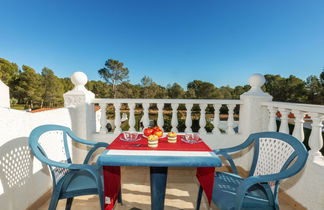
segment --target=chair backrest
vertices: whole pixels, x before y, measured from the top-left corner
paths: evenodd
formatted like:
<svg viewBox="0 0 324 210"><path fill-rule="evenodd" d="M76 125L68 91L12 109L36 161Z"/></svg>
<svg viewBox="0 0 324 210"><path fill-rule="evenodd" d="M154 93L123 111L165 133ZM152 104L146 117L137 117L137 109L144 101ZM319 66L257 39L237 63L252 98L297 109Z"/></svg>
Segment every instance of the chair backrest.
<svg viewBox="0 0 324 210"><path fill-rule="evenodd" d="M254 144L254 153L253 160L250 171L250 176L269 175L281 173L285 172L285 178L292 176L299 172L305 164L308 156L308 152L302 142L290 135L284 133L274 132L263 132L250 135L247 141L252 141L249 143ZM278 186L279 181L269 184L273 186L272 187L273 192ZM289 168L290 170L286 170Z"/></svg>
<svg viewBox="0 0 324 210"><path fill-rule="evenodd" d="M44 125L36 128L31 132L29 139L29 145L35 157L45 164L47 164L51 172L52 178L54 183L56 183L69 171L66 169L60 168L53 165L54 162L67 163L72 163L71 156L72 140L69 133L73 132L68 128L63 126L55 125Z"/></svg>

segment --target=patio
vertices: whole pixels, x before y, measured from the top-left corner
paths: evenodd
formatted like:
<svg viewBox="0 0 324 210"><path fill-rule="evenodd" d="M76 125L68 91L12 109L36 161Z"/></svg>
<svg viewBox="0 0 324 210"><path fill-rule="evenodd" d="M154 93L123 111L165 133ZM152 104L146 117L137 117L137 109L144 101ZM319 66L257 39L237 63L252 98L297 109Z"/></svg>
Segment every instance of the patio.
<svg viewBox="0 0 324 210"><path fill-rule="evenodd" d="M323 209L324 203L324 159L320 151L323 146L322 130L324 117L324 106L314 105L274 102L269 94L263 92L261 88L264 82L264 77L259 74L252 75L249 80L252 89L241 95L240 100L171 99L105 99L95 98L94 94L86 89L87 76L81 72L77 72L70 77L74 85L74 89L64 94L64 108L35 113L32 113L10 109L8 88L1 88L0 113L1 118L0 165L0 202L3 208L8 210L31 209L46 209L47 204L43 202L49 198L49 194L52 184L47 167L31 155L28 146L28 137L32 129L42 124L56 124L70 127L78 137L94 141L104 141L110 144L122 131L122 121L127 123L130 131L138 129L135 118L136 106L141 105L142 125L146 127L150 126L152 105L156 107L157 118L156 122L158 126L164 127L166 112L166 107L170 108L171 122L171 131L179 132L179 121L184 120L184 130L180 132L192 132L193 118L192 114L194 106L198 106L199 114L197 120L200 126L198 133L212 149L230 147L242 143L251 133L265 131L279 131L285 133L289 133L301 141L305 140L304 125L304 120L311 122L311 132L306 143L309 147L309 157L303 171L296 176L282 182L280 189L285 193L281 195L280 206L284 209L294 209L301 207L314 210ZM167 209L194 209L198 188L193 169L182 169L170 169L166 203ZM124 168L122 173L124 206L117 206L116 209L129 209L133 208L148 209L150 204L148 171L141 168ZM98 209L99 203L96 197L79 197L73 204L73 208L86 209ZM240 166L243 172L249 169L252 156L250 151L246 151L235 156L235 163ZM72 148L72 160L79 164L88 150L75 144ZM220 110L223 106L227 109L227 114L225 119L220 118ZM121 118L122 106L127 108L127 120ZM180 105L185 108L185 118L179 119ZM107 107L113 107L114 119L107 115ZM213 123L213 130L206 130L206 123ZM212 108L213 112L212 117L206 115L206 110ZM112 131L107 130L106 126L109 121L112 126ZM206 201L203 201L201 209L206 209ZM289 118L290 113L294 113L294 118ZM94 107L99 105L100 109L96 111ZM65 202L59 202L60 209ZM305 119L306 113L310 118Z"/></svg>
<svg viewBox="0 0 324 210"><path fill-rule="evenodd" d="M165 205L165 210L188 209L193 209L195 208L198 190L199 185L195 177L196 172L195 168L171 168L169 172L166 196ZM144 167L122 167L122 179L123 205L117 204L115 210L127 210L150 209L150 192L149 169ZM97 196L83 196L81 197L76 197L72 209L82 209L93 210L101 208ZM295 206L290 206L288 202L282 198L281 194L279 197L282 210L302 209ZM200 210L209 209L207 205L206 199L203 199ZM58 210L65 209L65 201L63 200L58 203ZM49 204L49 200L37 209L41 210L46 210ZM217 209L213 204L210 209Z"/></svg>

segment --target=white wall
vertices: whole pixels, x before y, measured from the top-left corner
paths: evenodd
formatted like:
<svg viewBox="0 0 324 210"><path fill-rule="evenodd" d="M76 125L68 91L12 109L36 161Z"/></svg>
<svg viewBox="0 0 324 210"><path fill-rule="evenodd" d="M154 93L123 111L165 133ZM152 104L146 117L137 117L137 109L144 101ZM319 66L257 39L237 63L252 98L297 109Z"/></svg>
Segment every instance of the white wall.
<svg viewBox="0 0 324 210"><path fill-rule="evenodd" d="M10 106L10 100L9 91L9 87L6 85L0 80L0 107L5 107L9 108Z"/></svg>
<svg viewBox="0 0 324 210"><path fill-rule="evenodd" d="M35 113L31 113L5 108L0 108L0 191L0 209L13 210L21 210L25 209L51 188L52 182L47 167L42 165L38 160L31 155L28 145L28 137L32 129L40 125L47 124L57 124L71 127L71 120L69 110L65 108Z"/></svg>

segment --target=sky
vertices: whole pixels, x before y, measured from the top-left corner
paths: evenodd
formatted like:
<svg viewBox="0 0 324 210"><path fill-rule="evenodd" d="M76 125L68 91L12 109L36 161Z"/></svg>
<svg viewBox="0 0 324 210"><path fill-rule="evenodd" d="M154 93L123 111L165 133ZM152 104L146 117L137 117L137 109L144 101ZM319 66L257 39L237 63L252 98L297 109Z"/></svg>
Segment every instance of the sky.
<svg viewBox="0 0 324 210"><path fill-rule="evenodd" d="M253 73L270 74L279 74L285 77L293 75L305 80L309 75L320 75L324 66L324 0L318 0L213 0L66 0L27 0L0 0L1 9L0 16L0 57L16 63L20 66L24 64L32 67L39 73L43 67L51 68L58 77L69 77L74 71L82 71L92 80L101 80L97 72L109 58L121 61L129 70L129 81L137 85L144 76L150 76L157 84L166 85L176 82L185 87L187 83L193 80L201 80L214 83L218 87L228 85L232 87L247 84L248 79Z"/></svg>

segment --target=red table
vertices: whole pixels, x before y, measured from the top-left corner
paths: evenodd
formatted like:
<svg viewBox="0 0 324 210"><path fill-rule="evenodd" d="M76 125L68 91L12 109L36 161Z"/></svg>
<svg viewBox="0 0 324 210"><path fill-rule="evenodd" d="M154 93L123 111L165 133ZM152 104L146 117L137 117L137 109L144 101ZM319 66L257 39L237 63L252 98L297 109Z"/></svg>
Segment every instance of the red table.
<svg viewBox="0 0 324 210"><path fill-rule="evenodd" d="M152 209L159 210L164 208L164 202L167 172L167 167L197 167L197 178L205 192L209 202L211 201L214 178L214 167L221 167L221 161L203 141L196 144L189 144L181 141L182 136L178 135L177 143L168 143L167 137L160 139L158 148L149 148L147 145L147 139L143 137L139 141L133 142L127 142L120 140L121 135L119 135L107 148L105 152L98 158L98 163L103 166L105 186L104 188L106 200L108 204L104 209L112 209L114 205L121 188L120 171L120 166L146 166L150 167L151 177L151 187Z"/></svg>

